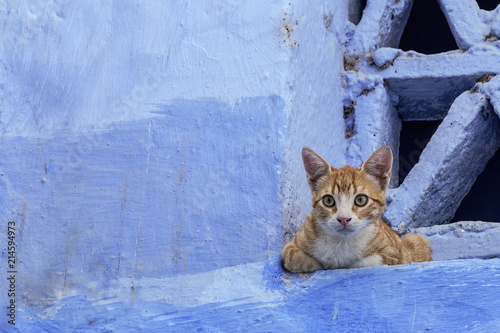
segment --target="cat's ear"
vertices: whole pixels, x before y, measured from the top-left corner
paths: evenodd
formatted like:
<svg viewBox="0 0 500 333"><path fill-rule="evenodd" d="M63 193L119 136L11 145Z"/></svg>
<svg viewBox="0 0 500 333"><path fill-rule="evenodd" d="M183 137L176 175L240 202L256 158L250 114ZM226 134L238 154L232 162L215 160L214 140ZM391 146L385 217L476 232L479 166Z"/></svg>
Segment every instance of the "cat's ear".
<svg viewBox="0 0 500 333"><path fill-rule="evenodd" d="M375 180L381 188L381 189L385 190L389 183L391 173L393 157L391 148L387 145L381 147L372 154L363 164L361 169Z"/></svg>
<svg viewBox="0 0 500 333"><path fill-rule="evenodd" d="M319 180L323 177L327 175L329 170L330 170L330 166L327 161L311 149L305 146L302 150L302 157L309 185L312 190L316 189Z"/></svg>

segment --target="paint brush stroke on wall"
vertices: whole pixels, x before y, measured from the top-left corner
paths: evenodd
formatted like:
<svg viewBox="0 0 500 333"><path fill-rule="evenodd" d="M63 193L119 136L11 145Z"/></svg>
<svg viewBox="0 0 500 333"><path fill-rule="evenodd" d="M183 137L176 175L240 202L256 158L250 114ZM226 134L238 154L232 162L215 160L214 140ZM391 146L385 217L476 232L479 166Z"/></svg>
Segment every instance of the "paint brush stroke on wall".
<svg viewBox="0 0 500 333"><path fill-rule="evenodd" d="M167 105L157 105L156 118L128 123L115 124L112 129L73 136L67 133L60 133L49 139L5 138L0 156L4 166L2 180L6 183L1 196L11 198L11 208L4 213L14 219L20 218L25 222L19 237L20 283L25 291L35 297L49 297L71 293L75 287L87 280L100 280L103 287L120 277L151 277L204 272L223 267L258 261L278 252L281 244L278 177L281 148L280 128L283 116L283 100L276 96L248 99L242 99L232 107L214 100L193 101L179 100Z"/></svg>

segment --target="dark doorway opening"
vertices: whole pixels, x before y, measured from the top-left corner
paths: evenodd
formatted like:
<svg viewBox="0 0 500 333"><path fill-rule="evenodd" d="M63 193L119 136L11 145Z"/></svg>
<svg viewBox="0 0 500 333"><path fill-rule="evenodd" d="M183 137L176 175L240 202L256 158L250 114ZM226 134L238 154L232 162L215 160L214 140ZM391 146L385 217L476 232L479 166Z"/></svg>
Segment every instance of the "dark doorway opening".
<svg viewBox="0 0 500 333"><path fill-rule="evenodd" d="M500 3L500 1L496 0L476 0L476 1L481 9L490 11L496 9L496 8Z"/></svg>
<svg viewBox="0 0 500 333"><path fill-rule="evenodd" d="M412 168L417 163L422 152L441 122L441 120L437 120L433 121L413 121L403 122L400 138L399 159L399 183L401 184Z"/></svg>
<svg viewBox="0 0 500 333"><path fill-rule="evenodd" d="M478 177L472 188L464 198L455 214L455 215L451 222L464 221L475 221L500 222L500 177L499 173L500 167L500 154L497 152L487 164L484 170Z"/></svg>
<svg viewBox="0 0 500 333"><path fill-rule="evenodd" d="M440 8L436 0L415 0L408 21L400 41L400 49L407 51L411 50L425 54L434 54L459 49L449 27L445 17Z"/></svg>

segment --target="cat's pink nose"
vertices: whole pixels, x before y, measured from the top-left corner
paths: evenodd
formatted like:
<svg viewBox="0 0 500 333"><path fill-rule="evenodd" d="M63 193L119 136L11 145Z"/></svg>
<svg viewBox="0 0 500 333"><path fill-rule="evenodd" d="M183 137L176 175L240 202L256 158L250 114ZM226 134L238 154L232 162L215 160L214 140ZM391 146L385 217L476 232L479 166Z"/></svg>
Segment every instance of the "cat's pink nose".
<svg viewBox="0 0 500 333"><path fill-rule="evenodd" d="M339 223L340 223L345 227L351 219L352 218L342 217L338 217L337 219Z"/></svg>

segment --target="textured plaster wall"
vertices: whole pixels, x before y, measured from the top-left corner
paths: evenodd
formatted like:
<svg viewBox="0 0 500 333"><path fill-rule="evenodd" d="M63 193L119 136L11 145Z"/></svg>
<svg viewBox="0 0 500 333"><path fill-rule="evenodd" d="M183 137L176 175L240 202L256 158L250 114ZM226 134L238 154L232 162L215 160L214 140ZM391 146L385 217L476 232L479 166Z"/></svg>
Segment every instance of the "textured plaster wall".
<svg viewBox="0 0 500 333"><path fill-rule="evenodd" d="M348 11L346 5L347 1L336 4L327 1L318 3L298 2L292 6L292 23L295 23L292 37L298 42L290 51L291 77L286 86L290 95L290 108L288 112L287 134L284 143L282 186L283 220L283 240L288 241L301 226L309 211L311 199L300 154L303 146L309 146L327 159L333 166L340 167L346 163L344 152L345 148L343 110L341 97L342 85L340 73L343 69L343 53L341 47L344 38L343 25L347 19Z"/></svg>
<svg viewBox="0 0 500 333"><path fill-rule="evenodd" d="M148 327L149 314L135 322L123 314L140 309L159 312L192 304L183 301L211 291L198 289L201 279L216 278L220 269L251 264L277 256L282 246L282 223L297 198L307 202L300 156L302 145L309 144L342 165L342 109L338 93L340 86L342 28L347 16L347 3L270 1L256 2L134 2L10 1L1 5L2 41L0 48L1 143L0 156L0 209L5 229L8 221L16 221L16 286L17 324L14 328L2 319L0 329L16 329L25 332L84 329L135 330ZM8 304L6 279L2 278L2 304ZM7 263L6 238L2 242L2 262ZM88 314L75 315L77 308L88 308ZM168 325L170 318L159 318L159 326ZM302 222L294 217L285 221Z"/></svg>
<svg viewBox="0 0 500 333"><path fill-rule="evenodd" d="M281 28L285 7L280 1L255 4L218 3L214 5L203 2L176 4L172 2L7 2L0 11L4 23L1 50L1 181L2 222L15 221L17 225L17 316L24 331L38 331L37 324L27 324L34 315L49 320L73 314L73 307L64 307L59 311L47 312L47 305L71 295L87 296L110 286L110 296L122 291L112 288L119 278L129 278L127 304L135 304L136 283L145 277L164 277L209 271L219 268L263 260L281 248L281 217L279 197L279 171L289 98L283 93L290 66ZM175 298L181 287L172 284L164 298ZM2 304L8 304L7 295L2 290ZM9 325L2 319L0 326L5 330ZM7 253L4 249L2 259L6 263Z"/></svg>
<svg viewBox="0 0 500 333"><path fill-rule="evenodd" d="M30 276L47 273L49 282L67 270L73 274L110 275L143 275L198 271L262 259L279 246L281 218L279 202L279 172L287 110L290 106L290 97L284 93L290 65L288 46L283 44L282 20L286 7L279 1L258 5L223 3L214 5L206 3L110 3L36 2L8 3L1 11L5 24L2 51L2 198L5 219L18 220L21 268ZM36 266L29 262L36 253L49 255ZM216 237L222 230L236 238ZM252 237L257 230L263 237ZM253 246L244 242L260 243Z"/></svg>
<svg viewBox="0 0 500 333"><path fill-rule="evenodd" d="M496 330L500 325L493 311L498 293L498 259L447 261L391 267L327 271L302 276L283 272L279 264L282 241L292 237L309 211L310 200L300 156L301 146L310 145L336 167L349 163L357 166L380 145L389 143L397 153L402 119L453 119L453 125L444 121L419 162L400 186L393 177L387 220L402 232L416 230L430 237L437 260L497 257L498 225L482 222L436 225L446 221L498 145L499 79L486 74L498 74L497 12L480 11L465 0L458 2L439 0L461 49L432 57L396 49L413 1L372 0L360 16L360 1L321 1L183 2L116 2L30 1L1 3L0 19L3 23L0 47L0 212L4 223L16 221L16 327L0 320L0 329L24 332L85 331L263 331L388 330L392 331L451 330ZM444 180L450 168L466 175L459 183ZM462 20L478 20L480 28L465 33ZM2 277L0 302L8 303L6 279ZM2 263L8 262L4 236L2 243ZM443 204L435 207L424 199L430 197ZM466 8L474 8L473 14L455 15Z"/></svg>

